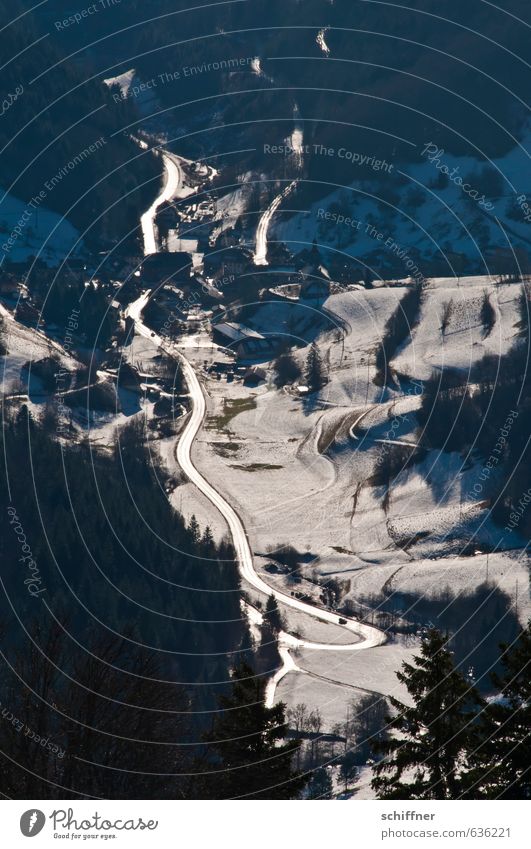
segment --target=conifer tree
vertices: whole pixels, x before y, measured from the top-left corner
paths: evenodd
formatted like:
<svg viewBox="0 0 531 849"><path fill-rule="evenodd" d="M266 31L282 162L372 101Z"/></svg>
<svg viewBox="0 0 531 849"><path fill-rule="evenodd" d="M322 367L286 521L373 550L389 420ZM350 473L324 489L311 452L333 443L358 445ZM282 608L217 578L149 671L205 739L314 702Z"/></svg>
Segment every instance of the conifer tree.
<svg viewBox="0 0 531 849"><path fill-rule="evenodd" d="M531 651L531 620L512 648L502 644L502 662L504 670L501 675L493 674L492 679L499 692L498 697L489 702L482 714L482 721L477 731L476 745L469 758L469 769L466 776L466 798L501 798L521 800L531 798L531 677L530 673Z"/></svg>
<svg viewBox="0 0 531 849"><path fill-rule="evenodd" d="M210 527L207 525L201 539L201 546L202 556L208 559L212 559L216 554L216 547L213 535Z"/></svg>
<svg viewBox="0 0 531 849"><path fill-rule="evenodd" d="M188 530L191 535L192 541L196 546L199 542L201 538L201 534L199 524L197 521L195 514L194 513L191 517L188 527Z"/></svg>
<svg viewBox="0 0 531 849"><path fill-rule="evenodd" d="M308 786L307 799L332 799L333 787L331 778L328 772L322 767L314 771Z"/></svg>
<svg viewBox="0 0 531 849"><path fill-rule="evenodd" d="M299 379L301 375L301 370L292 353L289 351L280 355L274 362L274 369L276 374L275 381L275 385L279 388L289 383L293 383Z"/></svg>
<svg viewBox="0 0 531 849"><path fill-rule="evenodd" d="M350 750L345 753L342 759L340 769L340 775L344 785L345 792L348 791L349 784L352 784L357 778L359 771L358 761L355 751Z"/></svg>
<svg viewBox="0 0 531 849"><path fill-rule="evenodd" d="M324 375L322 363L320 355L316 345L313 342L308 353L306 363L306 381L310 391L314 392L319 390L324 386L326 381Z"/></svg>
<svg viewBox="0 0 531 849"><path fill-rule="evenodd" d="M271 708L265 707L265 679L256 676L252 668L243 663L234 670L231 694L220 698L220 710L216 715L212 730L208 735L209 749L216 753L217 760L211 780L207 779L205 796L213 798L291 799L297 798L303 789L307 779L295 770L292 765L293 757L299 745L298 741L282 742L286 732L284 704L280 703Z"/></svg>
<svg viewBox="0 0 531 849"><path fill-rule="evenodd" d="M265 617L271 629L275 633L277 633L283 629L284 625L282 617L275 597L272 593L267 599L265 613Z"/></svg>
<svg viewBox="0 0 531 849"><path fill-rule="evenodd" d="M471 748L476 711L483 703L478 693L455 667L451 653L447 647L447 638L433 628L422 642L420 655L414 657L415 665L403 663L403 671L396 674L412 698L413 704L409 706L390 696L390 701L395 712L393 716L386 718L391 730L398 732L398 736L376 742L373 747L375 752L385 757L375 764L372 785L379 798L412 799L451 799L460 797L462 786L462 775L467 754Z"/></svg>

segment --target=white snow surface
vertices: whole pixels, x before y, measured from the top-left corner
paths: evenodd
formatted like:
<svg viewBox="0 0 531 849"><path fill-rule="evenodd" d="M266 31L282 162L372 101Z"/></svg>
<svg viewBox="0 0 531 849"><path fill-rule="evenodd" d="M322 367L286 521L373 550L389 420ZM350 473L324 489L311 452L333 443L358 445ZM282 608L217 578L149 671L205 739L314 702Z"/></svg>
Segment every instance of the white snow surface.
<svg viewBox="0 0 531 849"><path fill-rule="evenodd" d="M51 266L59 264L73 249L79 238L79 233L68 220L43 206L33 208L28 204L0 189L0 263L10 260L14 262L22 262L35 255ZM20 227L20 235L14 235L14 229ZM80 241L76 248L76 253L82 248ZM7 244L11 237L12 245Z"/></svg>

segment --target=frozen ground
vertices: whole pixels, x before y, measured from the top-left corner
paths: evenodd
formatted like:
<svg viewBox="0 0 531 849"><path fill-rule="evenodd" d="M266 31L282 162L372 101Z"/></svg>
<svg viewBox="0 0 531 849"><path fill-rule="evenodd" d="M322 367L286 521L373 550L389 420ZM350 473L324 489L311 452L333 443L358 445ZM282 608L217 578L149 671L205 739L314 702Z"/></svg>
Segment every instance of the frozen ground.
<svg viewBox="0 0 531 849"><path fill-rule="evenodd" d="M493 208L483 209L465 195L460 187L450 180L444 188L434 188L439 172L435 164L420 155L418 163L395 163L385 183L398 177L392 186L393 195L392 202L386 202L387 195L380 180L366 179L367 174L351 172L353 180L313 204L308 211L289 217L279 216L274 228L274 238L289 243L298 251L303 243L309 246L316 235L319 243L328 248L358 257L380 250L387 240L394 241L407 252L404 262L417 251L426 256L434 256L448 264L448 274L459 273L459 268L455 266L457 253L461 253L477 264L479 270L487 269L484 252L498 246L504 248L508 245L504 229L511 233L511 243L529 251L529 237L527 224L515 208L514 197L530 188L522 183L522 175L527 173L527 154L531 133L529 126L522 142L501 158L492 161L492 170L497 169L504 179L500 181L500 194L490 199ZM443 152L441 162L478 189L481 184L479 162L471 157L455 157ZM337 224L335 220L325 219L323 213L331 207L354 220L354 225ZM360 264L360 278L364 268Z"/></svg>
<svg viewBox="0 0 531 849"><path fill-rule="evenodd" d="M287 392L273 388L271 371L266 381L255 388L205 378L208 415L192 451L195 464L237 509L244 522L263 578L279 589L289 589L285 576L261 571L269 560L274 559L276 546L289 543L300 551L302 583L295 588L315 595L315 584L303 579L340 580L346 597L354 601L387 591L432 596L449 587L452 594L470 593L486 580L486 555L459 556L473 535L479 546L499 543L499 531L493 526L484 503L468 501L462 494L468 492L479 471L459 455L428 452L423 461L399 473L386 500L385 488L370 483L383 441L390 438L415 445L419 435L414 413L420 401L416 390L404 395L375 385L374 353L385 323L406 290L401 286L364 291L357 290L330 297L324 307L337 318L316 339L324 362L329 365L329 382L312 405ZM433 368L448 364L466 371L487 352L504 354L517 337L519 285L497 287L489 277L462 279L438 279L430 283L412 339L399 350L392 366L409 374L419 392ZM276 697L292 704L307 699L311 705L328 700L327 729L344 707L351 687L389 693L397 685L395 672L416 648L395 643L355 655L303 652L293 657L301 672L290 672L280 683ZM526 558L504 550L518 544L511 540L489 556L489 581L513 600L518 580L520 621L525 621L530 612ZM268 304L250 320L255 327L269 325L273 330L286 325L289 306ZM488 289L498 318L490 336L484 339L478 316L484 289ZM442 305L451 299L456 306L445 334L440 331ZM323 639L304 626L306 639ZM302 365L308 349L301 348L296 355ZM416 544L404 547L404 541L418 535ZM399 423L389 436L393 418Z"/></svg>
<svg viewBox="0 0 531 849"><path fill-rule="evenodd" d="M0 189L0 245L9 243L10 238L13 243L5 250L0 247L0 259L2 263L7 259L14 262L21 262L34 255L53 266L58 264L68 255L78 241L79 233L66 219L42 206L33 208L26 203ZM20 226L20 235L14 234L14 228ZM82 245L81 241L75 250L78 251Z"/></svg>
<svg viewBox="0 0 531 849"><path fill-rule="evenodd" d="M301 652L294 654L294 661L301 671L290 673L278 685L276 699L283 702L290 708L303 702L311 709L319 709L323 717L323 728L330 733L336 723L345 722L346 707L368 693L385 696L392 695L403 701L408 702L407 690L399 683L395 673L403 661L410 661L417 649L401 645L390 644L365 652L352 653L348 657L332 656L330 652Z"/></svg>
<svg viewBox="0 0 531 849"><path fill-rule="evenodd" d="M55 357L65 369L72 371L81 366L61 345L48 339L44 333L33 328L27 327L14 319L12 310L0 303L0 316L3 320L3 339L8 351L7 356L0 358L0 384L2 393L9 393L16 389L21 377L21 369L28 361L32 363L51 356Z"/></svg>
<svg viewBox="0 0 531 849"><path fill-rule="evenodd" d="M414 445L419 437L414 413L420 401L416 391L405 394L375 385L374 354L386 321L405 293L404 285L364 291L354 290L330 297L325 305L326 319L308 319L307 310L289 315L292 306L267 304L250 319L255 327L288 328L307 343L295 355L303 366L310 341L316 340L330 380L317 398L302 400L292 391L275 389L271 364L264 363L268 379L256 387L215 379L203 371L203 362L225 358L204 332L183 339L183 349L201 376L206 395L207 417L192 446L192 463L237 511L245 526L259 575L279 592L304 592L318 599L317 581L339 580L343 598L357 602L383 592L434 596L447 589L450 595L471 593L487 579L515 602L518 585L518 613L522 622L530 614L527 561L519 552L500 549L494 553L461 556L463 546L475 533L478 543L493 544L496 533L484 505L463 499L478 473L471 462L464 469L461 455L428 452L422 461L398 474L389 493L370 482L383 444L390 438ZM421 385L433 368L447 363L466 370L487 351L504 353L517 335L519 285L496 287L488 277L461 280L439 279L431 282L410 341L399 350L391 365ZM346 705L367 691L406 698L396 679L396 671L418 648L418 640L396 641L360 652L344 652L345 630L281 606L288 632L318 643L338 644L338 650L290 650L298 671L290 671L279 683L275 697L291 706L303 701L323 712L325 733L344 718ZM176 460L176 436L153 442L176 481L170 502L189 519L193 512L202 526L209 524L218 540L228 531L225 522L211 503L180 475ZM155 372L159 352L153 340L136 334L123 356L143 372ZM282 572L264 569L276 556L278 547L288 543L299 551L301 583L293 586ZM491 334L483 339L478 307L484 290L488 288L498 318ZM38 333L27 331L37 359L49 354L48 344ZM445 334L440 331L440 310L450 298L455 306ZM114 419L91 436L106 443L118 422ZM258 591L243 585L254 603L265 600ZM404 545L404 541L418 536L414 545Z"/></svg>

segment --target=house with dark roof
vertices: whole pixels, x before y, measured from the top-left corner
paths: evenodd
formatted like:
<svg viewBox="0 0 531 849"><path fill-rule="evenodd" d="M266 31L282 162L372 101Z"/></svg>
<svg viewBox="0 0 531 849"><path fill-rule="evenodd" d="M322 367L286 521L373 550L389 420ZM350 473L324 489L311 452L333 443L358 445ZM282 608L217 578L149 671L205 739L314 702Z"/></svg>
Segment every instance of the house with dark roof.
<svg viewBox="0 0 531 849"><path fill-rule="evenodd" d="M247 249L240 246L232 246L215 250L205 255L203 260L204 266L204 272L206 276L211 277L222 276L226 277L232 275L237 276L243 273L247 269L251 262L252 258L251 252Z"/></svg>
<svg viewBox="0 0 531 849"><path fill-rule="evenodd" d="M189 282L192 271L192 258L189 253L180 251L174 252L161 252L148 255L143 262L141 272L142 283L150 285L156 285L170 281L175 282Z"/></svg>
<svg viewBox="0 0 531 849"><path fill-rule="evenodd" d="M322 303L330 294L331 279L327 270L321 263L317 267L311 268L303 269L301 273L303 278L300 291L300 300Z"/></svg>

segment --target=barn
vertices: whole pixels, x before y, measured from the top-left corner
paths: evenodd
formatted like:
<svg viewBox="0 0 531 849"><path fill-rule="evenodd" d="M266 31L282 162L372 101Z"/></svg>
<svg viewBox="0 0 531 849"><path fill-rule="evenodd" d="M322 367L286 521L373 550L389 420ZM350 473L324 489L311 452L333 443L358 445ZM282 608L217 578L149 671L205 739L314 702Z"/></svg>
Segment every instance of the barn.
<svg viewBox="0 0 531 849"><path fill-rule="evenodd" d="M266 337L254 330L238 322L221 322L212 326L213 338L216 344L230 349L236 353L239 357L253 357L271 354L275 351L276 341L272 336Z"/></svg>

